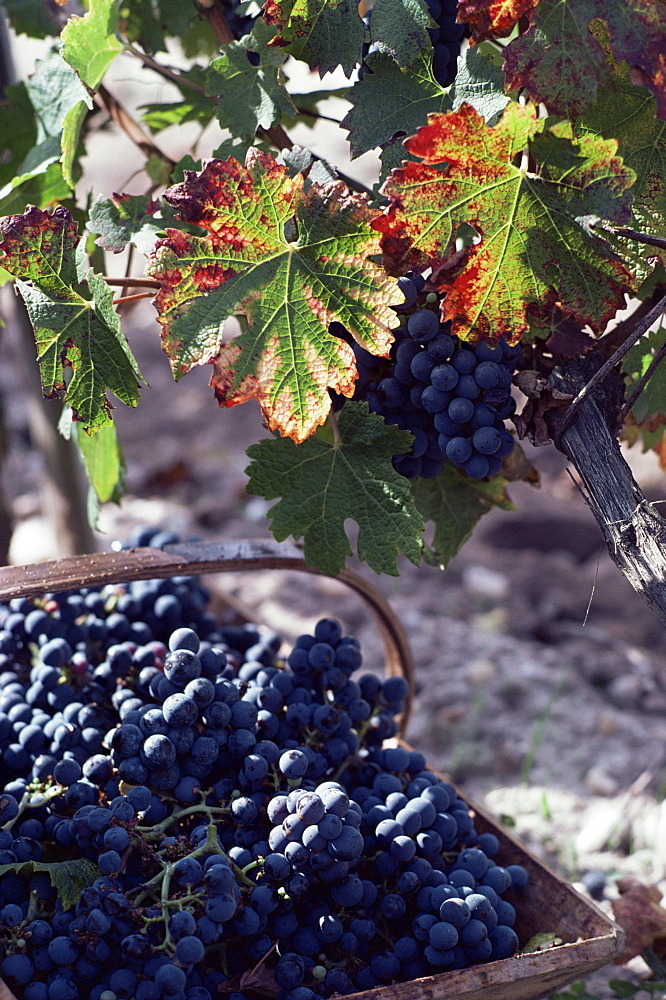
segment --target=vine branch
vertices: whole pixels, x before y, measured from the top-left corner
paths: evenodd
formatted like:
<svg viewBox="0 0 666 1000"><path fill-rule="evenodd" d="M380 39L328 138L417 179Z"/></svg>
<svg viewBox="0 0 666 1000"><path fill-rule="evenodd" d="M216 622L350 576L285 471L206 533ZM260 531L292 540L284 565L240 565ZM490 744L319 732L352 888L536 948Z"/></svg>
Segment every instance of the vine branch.
<svg viewBox="0 0 666 1000"><path fill-rule="evenodd" d="M154 155L174 167L176 162L171 160L152 140L118 100L109 92L105 85L101 83L96 94L95 99L99 106L106 110L112 119L128 137L142 152L147 157Z"/></svg>
<svg viewBox="0 0 666 1000"><path fill-rule="evenodd" d="M142 287L156 289L160 289L160 283L154 279L126 276L128 277L110 278L105 277L105 283L110 286L131 287Z"/></svg>
<svg viewBox="0 0 666 1000"><path fill-rule="evenodd" d="M636 241L648 245L654 246L662 249L666 249L666 239L648 234L626 227L615 227L602 222L598 222L595 227L619 237Z"/></svg>
<svg viewBox="0 0 666 1000"><path fill-rule="evenodd" d="M126 51L138 59L148 68L152 70L161 76L173 82L177 85L186 87L201 94L205 94L205 89L200 85L189 79L181 73L165 66L154 59L130 43L126 43Z"/></svg>
<svg viewBox="0 0 666 1000"><path fill-rule="evenodd" d="M199 6L202 12L208 20L216 39L220 45L225 45L235 40L235 37L217 0L199 0Z"/></svg>
<svg viewBox="0 0 666 1000"><path fill-rule="evenodd" d="M578 390L578 405L566 412L567 426L551 411L551 431L560 448L573 464L585 488L584 497L600 527L611 558L631 585L659 618L666 625L666 522L647 499L634 479L615 436L615 423L616 404L623 394L623 383L619 376L609 379L605 388L603 406L596 396L581 392L581 384L586 381L590 385L585 369L594 359L575 360L567 370L555 369L549 379L550 387L569 394Z"/></svg>

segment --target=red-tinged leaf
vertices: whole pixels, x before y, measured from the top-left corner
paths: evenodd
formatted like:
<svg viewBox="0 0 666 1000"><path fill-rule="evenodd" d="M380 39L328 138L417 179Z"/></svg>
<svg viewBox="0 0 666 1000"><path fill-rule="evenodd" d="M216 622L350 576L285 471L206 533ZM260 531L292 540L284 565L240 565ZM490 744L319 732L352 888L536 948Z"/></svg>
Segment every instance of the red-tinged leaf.
<svg viewBox="0 0 666 1000"><path fill-rule="evenodd" d="M530 317L544 320L555 307L598 332L624 303L624 295L633 288L632 275L603 242L589 233L584 221L587 216L616 220L630 218L630 188L635 176L615 155L617 143L590 136L572 141L564 125L544 132L544 119L537 119L534 109L511 102L497 125L490 129L472 107L464 103L457 112L429 116L429 124L405 142L405 149L421 162L409 162L393 172L384 189L391 202L386 214L372 225L381 232L387 266L396 272L432 264L438 288L445 293L441 318L454 320L458 335L469 339L505 337L515 341L530 328ZM455 236L462 222L471 225L482 239L468 248L462 256L455 257ZM532 158L516 156L525 149Z"/></svg>
<svg viewBox="0 0 666 1000"><path fill-rule="evenodd" d="M609 70L603 47L590 30L590 24L598 18L607 24L612 52L617 60L624 60L631 66L633 81L648 88L656 99L659 117L666 118L666 4L652 0L541 0L533 14L529 30L515 38L506 48L504 68L509 89L527 88L533 100L544 102L550 113L573 119L595 102L597 88L609 82Z"/></svg>
<svg viewBox="0 0 666 1000"><path fill-rule="evenodd" d="M163 345L177 379L196 364L215 363L211 384L222 407L257 398L270 428L301 442L325 420L330 408L329 388L348 396L353 394L356 371L351 346L328 332L330 322L339 321L368 351L387 357L392 341L390 327L395 324L395 284L371 258L379 253L379 239L369 224L377 215L362 196L347 194L343 184L311 185L306 193L302 173L293 177L268 154L250 149L245 167L234 159L209 161L200 173L186 171L184 181L168 190L164 197L184 222L201 227L207 235L200 237L169 228L166 239L159 240L148 272L163 285L155 301L163 331ZM230 315L245 315L248 327L237 339L223 345L223 324Z"/></svg>
<svg viewBox="0 0 666 1000"><path fill-rule="evenodd" d="M458 21L469 23L471 30L471 38L473 43L477 43L491 36L502 38L508 36L520 18L531 14L540 0L459 0L458 9Z"/></svg>
<svg viewBox="0 0 666 1000"><path fill-rule="evenodd" d="M51 214L31 206L24 213L0 220L0 265L15 277L35 331L44 394L51 397L63 392L77 419L88 429L95 429L109 423L111 406L106 394L107 388L128 405L135 406L138 400L140 372L121 331L117 314L113 311L111 290L100 276L91 272L81 274L81 261L77 260L79 239L76 224L67 209L58 206ZM79 289L84 278L88 285L85 298ZM71 379L65 380L65 369L71 369Z"/></svg>

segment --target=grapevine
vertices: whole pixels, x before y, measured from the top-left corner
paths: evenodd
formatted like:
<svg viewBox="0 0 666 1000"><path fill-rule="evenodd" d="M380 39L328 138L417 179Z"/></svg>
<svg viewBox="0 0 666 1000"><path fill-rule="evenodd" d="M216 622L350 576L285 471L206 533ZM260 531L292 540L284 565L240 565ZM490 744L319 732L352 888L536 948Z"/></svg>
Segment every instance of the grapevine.
<svg viewBox="0 0 666 1000"><path fill-rule="evenodd" d="M2 7L13 32L57 42L25 79L5 88L0 111L4 147L0 164L0 268L22 297L32 323L43 390L64 413L60 424L78 446L98 504L122 498L124 466L111 400L134 409L148 390L126 337L126 312L138 298L152 297L163 349L176 382L197 366L210 366L214 401L223 409L256 399L272 435L249 447L248 490L276 503L267 512L274 536L299 541L310 563L335 574L354 553L378 572L397 573L399 556L446 565L487 509L510 506L507 483L536 474L520 456L521 440L561 448L578 466L612 553L627 545L608 530L628 513L603 509L621 481L619 452L600 477L586 476L602 446L576 437L581 426L595 424L589 406L604 394L603 420L611 435L665 453L666 407L659 370L664 340L666 217L665 75L666 19L663 3L646 0L537 0L499 4L468 0L315 0L307 6L288 0L121 4L118 0L86 0L77 13L7 0ZM110 125L145 158L141 193L97 191L88 199L86 156L98 128ZM295 145L289 132L304 123L349 139L350 164L329 163L318 149ZM126 106L116 94L117 72L133 61L143 78L175 89L168 101L151 103L138 92ZM200 143L176 152L172 129L193 122L203 131ZM660 517L639 502L637 517L650 517L636 537L663 535ZM378 166L370 182L358 179L355 158L374 149ZM642 553L632 551L616 561L632 580ZM317 87L300 93L303 72L318 75ZM666 600L658 594L649 601L666 618ZM344 523L356 520L356 549ZM344 102L342 114L331 113L331 98Z"/></svg>

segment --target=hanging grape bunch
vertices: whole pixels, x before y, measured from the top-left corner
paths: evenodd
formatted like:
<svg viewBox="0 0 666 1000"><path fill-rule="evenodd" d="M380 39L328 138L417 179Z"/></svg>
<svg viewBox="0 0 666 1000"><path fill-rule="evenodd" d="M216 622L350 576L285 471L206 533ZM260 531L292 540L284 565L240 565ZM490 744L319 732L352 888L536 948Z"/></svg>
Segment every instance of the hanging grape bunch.
<svg viewBox="0 0 666 1000"><path fill-rule="evenodd" d="M389 361L378 364L378 359L358 346L354 347L359 377L354 398L367 401L371 411L381 414L385 422L411 432L414 441L410 452L393 457L395 470L408 478L438 476L447 460L462 469L472 478L481 479L499 473L503 459L513 451L515 441L503 422L515 412L516 405L511 395L512 374L521 349L500 341L496 344L464 342L451 333L451 322L439 323L436 293L422 294L425 282L420 275L400 277L398 284L405 297L405 304L396 310L404 317L401 327L397 330Z"/></svg>
<svg viewBox="0 0 666 1000"><path fill-rule="evenodd" d="M458 7L458 0L427 0L428 13L435 23L434 27L428 29L428 34L433 47L432 54L432 72L435 79L442 87L448 87L453 83L457 72L457 61L461 51L462 40L469 32L468 26L457 21ZM380 46L376 42L363 45L363 57L380 50ZM363 19L366 28L371 29L372 19L372 8L364 14ZM359 68L359 79L363 78L368 72L372 72L364 61Z"/></svg>

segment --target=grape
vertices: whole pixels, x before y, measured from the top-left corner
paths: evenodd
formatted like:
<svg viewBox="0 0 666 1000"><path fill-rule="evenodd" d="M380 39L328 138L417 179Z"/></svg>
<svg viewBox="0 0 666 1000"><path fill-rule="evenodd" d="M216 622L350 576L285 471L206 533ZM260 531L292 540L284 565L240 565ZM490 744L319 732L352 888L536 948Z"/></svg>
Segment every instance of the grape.
<svg viewBox="0 0 666 1000"><path fill-rule="evenodd" d="M419 310L410 316L407 323L407 329L411 337L416 341L423 343L433 339L439 331L439 321L435 313L429 310Z"/></svg>
<svg viewBox="0 0 666 1000"><path fill-rule="evenodd" d="M33 709L25 692L60 670L43 663L5 673L0 714L0 750L17 764L26 753L27 770L0 788L0 844L2 862L68 854L93 861L103 873L65 913L47 876L3 876L0 923L23 943L17 951L7 936L2 973L23 1000L78 996L83 981L91 998L208 999L224 980L205 968L207 952L225 942L229 974L242 976L279 942L279 953L298 955L295 984L279 986L286 998L305 1000L429 973L454 963L435 924L457 925L470 900L487 936L456 948L462 965L514 950L514 907L501 898L504 884L525 881L525 869L498 869L490 859L500 845L483 833L476 841L471 816L452 788L427 771L423 755L398 747L382 749L383 737L392 735L409 690L403 678L349 677L363 662L357 641L344 636L338 622L326 617L298 641L286 664L278 657L279 638L254 629L221 629L204 617L205 600L196 581L148 581L53 599L72 612L52 620L90 672L86 679L43 689L67 688L62 706L45 698ZM442 365L458 351L457 342L438 326L427 361ZM35 811L19 815L19 803L37 770L58 792L52 799L29 789ZM424 455L430 448L433 419L423 408L414 442ZM41 645L61 637L38 615L30 621ZM45 918L26 921L32 891L38 893ZM411 336L401 349L407 363L425 351ZM478 876L497 884L464 888L473 859ZM145 616L151 623L140 645L128 639ZM23 639L21 614L11 623L17 640L8 657L14 657ZM456 861L447 877L442 851ZM82 617L91 628L74 641ZM387 950L388 940L411 941Z"/></svg>

